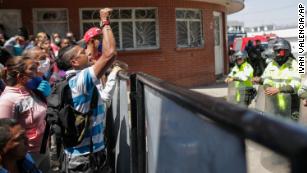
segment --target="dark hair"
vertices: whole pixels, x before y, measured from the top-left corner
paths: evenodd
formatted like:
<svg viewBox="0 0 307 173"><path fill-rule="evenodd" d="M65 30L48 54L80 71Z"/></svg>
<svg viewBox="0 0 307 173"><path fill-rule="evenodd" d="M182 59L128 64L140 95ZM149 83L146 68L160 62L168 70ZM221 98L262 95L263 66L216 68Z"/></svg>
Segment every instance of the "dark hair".
<svg viewBox="0 0 307 173"><path fill-rule="evenodd" d="M74 56L74 50L76 47L76 45L68 45L68 46L61 48L58 53L58 59L56 61L58 68L62 70L66 71L72 68L70 61L71 57Z"/></svg>
<svg viewBox="0 0 307 173"><path fill-rule="evenodd" d="M0 48L0 63L3 65L5 65L8 59L13 58L13 56L5 49L4 48Z"/></svg>
<svg viewBox="0 0 307 173"><path fill-rule="evenodd" d="M9 118L3 118L5 119L0 119L0 149L2 153L3 151L3 149L11 137L10 128L15 126L19 124L15 119Z"/></svg>
<svg viewBox="0 0 307 173"><path fill-rule="evenodd" d="M26 69L26 63L24 63L28 60L32 60L32 58L28 57L19 56L12 58L7 61L5 67L6 65L6 69L4 69L2 75L3 73L3 78L5 82L8 86L13 86L17 84L17 75L20 74L24 73Z"/></svg>
<svg viewBox="0 0 307 173"><path fill-rule="evenodd" d="M63 37L61 40L61 41L66 39L67 40L69 41L69 45L77 45L77 43L76 43L73 41L72 41L70 37Z"/></svg>
<svg viewBox="0 0 307 173"><path fill-rule="evenodd" d="M35 41L35 36L33 35L29 35L29 41Z"/></svg>
<svg viewBox="0 0 307 173"><path fill-rule="evenodd" d="M17 35L21 36L25 38L25 40L28 40L29 36L27 29L23 27L22 27L18 29L17 34Z"/></svg>
<svg viewBox="0 0 307 173"><path fill-rule="evenodd" d="M51 40L51 36L47 33L46 32L47 39L50 40Z"/></svg>

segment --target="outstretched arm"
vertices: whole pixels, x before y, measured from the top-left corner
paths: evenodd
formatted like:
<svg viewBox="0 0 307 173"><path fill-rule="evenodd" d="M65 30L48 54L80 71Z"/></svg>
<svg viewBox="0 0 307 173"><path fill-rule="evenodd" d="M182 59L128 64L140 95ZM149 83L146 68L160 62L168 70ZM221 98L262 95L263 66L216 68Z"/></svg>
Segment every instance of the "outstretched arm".
<svg viewBox="0 0 307 173"><path fill-rule="evenodd" d="M111 28L108 21L110 13L112 10L108 8L103 8L105 9L100 10L100 14L101 22L105 24L102 29L103 35L103 53L101 56L93 66L94 72L97 78L101 78L104 73L107 69L113 62L117 53L116 50L116 44L114 36Z"/></svg>

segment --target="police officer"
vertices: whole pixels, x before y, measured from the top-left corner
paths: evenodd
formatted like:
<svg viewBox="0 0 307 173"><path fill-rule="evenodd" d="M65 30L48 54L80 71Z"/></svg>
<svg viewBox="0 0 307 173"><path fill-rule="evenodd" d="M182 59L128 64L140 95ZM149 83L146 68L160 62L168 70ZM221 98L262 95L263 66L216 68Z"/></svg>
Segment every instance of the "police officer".
<svg viewBox="0 0 307 173"><path fill-rule="evenodd" d="M259 40L255 40L256 44L254 47L252 40L249 40L247 45L245 49L247 51L249 59L249 61L252 66L254 70L254 76L261 76L265 68L265 62L261 55L264 50L264 49L261 44L261 41Z"/></svg>
<svg viewBox="0 0 307 173"><path fill-rule="evenodd" d="M298 118L298 98L296 94L300 86L300 76L298 72L298 66L297 61L293 57L291 53L291 48L290 43L286 40L281 38L276 40L273 44L274 57L273 61L269 63L265 70L263 74L260 78L255 77L253 81L263 83L264 91L267 96L276 96L277 100L276 101L276 109L282 110L287 108L287 105L291 105L291 118L297 120ZM291 94L291 100L289 104L284 95L279 93L287 93Z"/></svg>
<svg viewBox="0 0 307 173"><path fill-rule="evenodd" d="M307 107L307 80L305 80L302 85L302 86L298 91L298 96L302 99L303 103L303 106Z"/></svg>
<svg viewBox="0 0 307 173"><path fill-rule="evenodd" d="M246 61L247 55L248 54L244 51L245 52L239 51L238 51L234 53L233 58L235 62L235 66L232 69L228 76L224 81L230 85L233 81L234 82L234 86L236 91L234 96L235 100L234 102L248 106L250 104L253 97L253 91L254 93L253 86L252 81L251 81L253 77L253 71L254 71L251 65Z"/></svg>
<svg viewBox="0 0 307 173"><path fill-rule="evenodd" d="M274 51L273 48L274 43L278 40L276 39L280 39L278 38L272 38L274 39L270 39L268 42L268 46L261 54L265 61L265 65L266 64L265 66L270 63L275 57Z"/></svg>

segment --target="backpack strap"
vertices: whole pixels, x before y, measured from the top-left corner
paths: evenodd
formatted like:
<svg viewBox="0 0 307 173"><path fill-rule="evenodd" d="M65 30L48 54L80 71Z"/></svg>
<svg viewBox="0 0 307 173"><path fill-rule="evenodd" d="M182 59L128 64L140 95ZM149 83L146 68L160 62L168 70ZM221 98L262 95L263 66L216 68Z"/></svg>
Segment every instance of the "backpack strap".
<svg viewBox="0 0 307 173"><path fill-rule="evenodd" d="M87 115L90 120L90 116L92 116L92 110L96 108L94 107L97 107L98 101L98 95L99 95L98 90L95 85L93 89L92 97L90 105L90 113L87 114ZM90 155L92 155L93 151L93 144L92 135L92 131L90 126L88 126L90 135L90 146L89 144L90 151Z"/></svg>
<svg viewBox="0 0 307 173"><path fill-rule="evenodd" d="M77 75L75 74L71 74L67 76L64 81L66 82L66 84L63 88L61 94L61 103L60 108L64 107L65 104L69 104L72 100L72 95L69 85L69 80L73 77Z"/></svg>
<svg viewBox="0 0 307 173"><path fill-rule="evenodd" d="M61 98L63 99L61 107L63 107L63 106L71 101L72 97L71 91L68 83L71 78L75 76L75 74L70 74L72 75L67 76L65 80L67 81L67 85L63 88L63 90ZM91 100L90 105L90 109L88 113L87 114L89 120L92 115L93 109L95 109L98 103L98 95L99 97L98 89L94 86ZM89 127L87 127L89 131L90 137L90 142L89 146L90 150L90 155L92 155L93 151L93 146L92 133L90 124L90 120L88 126ZM68 92L69 91L71 92Z"/></svg>

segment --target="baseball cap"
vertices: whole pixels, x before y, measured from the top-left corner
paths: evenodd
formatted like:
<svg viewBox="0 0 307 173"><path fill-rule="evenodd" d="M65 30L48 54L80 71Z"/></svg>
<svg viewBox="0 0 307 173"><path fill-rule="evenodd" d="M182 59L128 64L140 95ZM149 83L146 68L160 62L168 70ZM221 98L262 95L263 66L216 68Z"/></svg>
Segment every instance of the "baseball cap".
<svg viewBox="0 0 307 173"><path fill-rule="evenodd" d="M96 27L94 27L90 28L87 32L86 30L86 33L85 33L83 38L86 43L88 43L89 40L94 37L98 35L102 34L102 30L100 28Z"/></svg>

